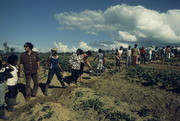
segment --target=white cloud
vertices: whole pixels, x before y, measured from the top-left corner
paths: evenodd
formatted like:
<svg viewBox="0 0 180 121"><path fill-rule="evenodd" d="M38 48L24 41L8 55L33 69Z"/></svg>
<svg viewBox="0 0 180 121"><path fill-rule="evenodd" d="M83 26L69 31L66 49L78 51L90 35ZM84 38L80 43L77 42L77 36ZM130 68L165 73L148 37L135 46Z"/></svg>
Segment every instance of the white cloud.
<svg viewBox="0 0 180 121"><path fill-rule="evenodd" d="M84 41L80 41L78 45L80 45L76 47L74 46L71 47L67 45L62 44L64 43L58 42L60 43L55 42L54 41L53 46L57 48L59 51L60 52L77 52L75 51L79 48L85 51L89 50L93 50L96 51L97 49L90 46L85 42Z"/></svg>
<svg viewBox="0 0 180 121"><path fill-rule="evenodd" d="M59 52L69 52L68 46L67 45L63 45L61 42L59 43L54 42L53 45L57 48Z"/></svg>
<svg viewBox="0 0 180 121"><path fill-rule="evenodd" d="M94 49L93 48L89 46L86 42L81 41L79 44L79 48L85 51L90 50Z"/></svg>
<svg viewBox="0 0 180 121"><path fill-rule="evenodd" d="M88 31L85 33L92 35L98 36L98 33L92 31Z"/></svg>
<svg viewBox="0 0 180 121"><path fill-rule="evenodd" d="M61 30L66 29L70 30L74 30L76 29L85 31L87 34L91 34L96 35L100 32L104 32L111 37L111 41L116 41L117 40L121 42L138 42L138 41L146 43L152 43L158 41L158 43L162 43L166 42L171 43L180 43L180 23L179 25L180 17L180 10L168 10L167 12L161 13L157 11L144 8L143 6L130 6L125 4L121 4L121 5L112 6L107 9L104 11L99 10L99 11L86 10L78 13L72 12L67 12L56 14L55 17L56 19L59 23Z"/></svg>
<svg viewBox="0 0 180 121"><path fill-rule="evenodd" d="M119 35L122 39L123 40L133 42L137 41L136 36L132 35L131 34L127 32L119 31Z"/></svg>

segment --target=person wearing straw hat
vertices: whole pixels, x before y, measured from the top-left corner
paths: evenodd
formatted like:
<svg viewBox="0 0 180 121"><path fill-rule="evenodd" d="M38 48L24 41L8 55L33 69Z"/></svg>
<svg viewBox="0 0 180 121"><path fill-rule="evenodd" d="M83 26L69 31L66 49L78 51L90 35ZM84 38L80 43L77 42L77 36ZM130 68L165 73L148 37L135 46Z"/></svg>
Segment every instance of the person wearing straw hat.
<svg viewBox="0 0 180 121"><path fill-rule="evenodd" d="M45 86L44 95L47 96L48 96L48 90L49 84L50 84L52 79L54 75L55 73L57 77L63 88L65 88L65 85L63 81L62 80L62 76L61 72L63 72L63 68L62 70L59 60L59 58L57 53L58 49L56 48L52 48L54 49L51 49L52 54L48 59L47 65L49 65L49 67L48 78Z"/></svg>

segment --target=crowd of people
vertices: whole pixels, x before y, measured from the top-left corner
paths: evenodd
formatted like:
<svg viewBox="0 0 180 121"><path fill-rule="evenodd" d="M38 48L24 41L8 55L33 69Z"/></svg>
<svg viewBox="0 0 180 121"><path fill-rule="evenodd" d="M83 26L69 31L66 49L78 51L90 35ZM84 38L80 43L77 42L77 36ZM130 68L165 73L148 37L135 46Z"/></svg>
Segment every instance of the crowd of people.
<svg viewBox="0 0 180 121"><path fill-rule="evenodd" d="M125 56L126 62L126 67L129 67L131 65L144 64L148 61L149 62L153 60L162 60L160 61L165 62L173 58L178 57L180 56L178 48L172 47L171 46L163 47L161 48L152 46L148 48L143 47L143 46L139 48L137 44L136 43L132 49L129 45L127 49L123 49L122 45L118 50L117 49L115 54L116 62L116 66L120 68L121 66L121 62L123 58L121 57Z"/></svg>
<svg viewBox="0 0 180 121"><path fill-rule="evenodd" d="M7 111L12 112L18 110L13 106L20 104L16 100L18 93L18 88L17 84L18 82L18 78L26 78L25 87L25 100L28 101L33 97L36 97L38 92L39 84L40 61L38 53L33 51L33 44L27 41L24 45L25 52L22 53L19 60L20 61L18 65L18 55L11 55L8 57L7 62L0 60L0 119L4 119L4 120L8 119L5 113L5 104ZM85 64L89 69L93 69L88 59L92 54L90 50L84 53L82 49L77 49L76 53L75 53L70 57L69 61L71 68L71 75L69 76L63 77L63 69L61 68L60 61L58 54L58 49L54 47L51 51L51 55L48 57L46 65L49 69L48 72L48 76L47 80L45 84L44 95L48 97L48 89L52 79L55 74L63 89L66 88L65 83L69 85L72 83L78 84L78 82L82 82L82 76ZM144 64L148 61L159 58L165 61L173 57L179 56L177 50L169 46L161 48L163 49L151 47L147 50L143 47L139 48L136 43L132 49L130 45L125 51L122 46L116 51L115 56L116 66L120 68L124 54L126 58L126 67L129 67L131 65L136 65L140 63ZM105 62L105 55L100 48L93 61L94 62L98 60L97 70L102 70ZM6 94L5 87L5 81L8 88L8 92ZM31 80L33 80L33 89L30 88Z"/></svg>

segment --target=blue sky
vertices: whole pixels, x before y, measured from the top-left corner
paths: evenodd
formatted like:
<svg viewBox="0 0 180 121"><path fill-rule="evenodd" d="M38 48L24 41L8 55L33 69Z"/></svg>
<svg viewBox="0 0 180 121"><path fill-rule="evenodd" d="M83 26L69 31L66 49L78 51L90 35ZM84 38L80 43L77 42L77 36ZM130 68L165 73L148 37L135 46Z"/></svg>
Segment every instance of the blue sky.
<svg viewBox="0 0 180 121"><path fill-rule="evenodd" d="M81 48L85 50L97 50L98 48L107 49L115 49L122 45L126 48L128 44L133 45L137 43L141 46L148 46L152 45L158 46L175 45L180 46L180 1L178 0L0 0L0 50L3 50L2 43L7 42L9 46L15 48L15 51L24 51L23 46L25 42L32 42L37 50L44 52L48 52L51 48L56 47L62 52L70 51L74 51L78 48Z"/></svg>

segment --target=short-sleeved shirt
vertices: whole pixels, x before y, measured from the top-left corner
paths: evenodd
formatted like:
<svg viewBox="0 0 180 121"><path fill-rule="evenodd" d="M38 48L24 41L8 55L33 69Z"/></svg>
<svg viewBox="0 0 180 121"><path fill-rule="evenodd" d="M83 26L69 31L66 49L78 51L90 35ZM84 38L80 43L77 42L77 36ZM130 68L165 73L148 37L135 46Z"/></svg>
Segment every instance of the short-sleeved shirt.
<svg viewBox="0 0 180 121"><path fill-rule="evenodd" d="M99 60L104 58L104 54L102 53L98 53L97 55Z"/></svg>
<svg viewBox="0 0 180 121"><path fill-rule="evenodd" d="M134 56L138 56L139 54L139 49L135 48L133 48L132 51L132 55Z"/></svg>
<svg viewBox="0 0 180 121"><path fill-rule="evenodd" d="M131 57L132 53L132 50L131 49L127 49L127 57Z"/></svg>
<svg viewBox="0 0 180 121"><path fill-rule="evenodd" d="M38 53L33 51L32 51L30 55L29 56L28 52L26 52L22 53L21 57L20 58L20 64L23 64L24 66L24 70L26 75L37 73L38 67L38 61L40 60L39 57Z"/></svg>
<svg viewBox="0 0 180 121"><path fill-rule="evenodd" d="M80 70L81 68L81 64L83 61L83 59L81 55L73 54L71 57L71 59L69 61L71 65L71 68L76 70Z"/></svg>

